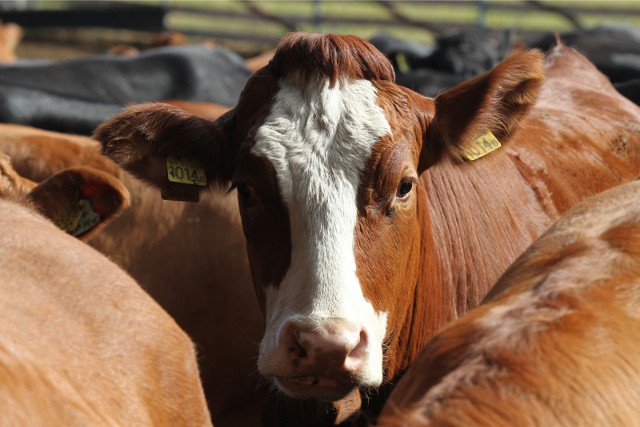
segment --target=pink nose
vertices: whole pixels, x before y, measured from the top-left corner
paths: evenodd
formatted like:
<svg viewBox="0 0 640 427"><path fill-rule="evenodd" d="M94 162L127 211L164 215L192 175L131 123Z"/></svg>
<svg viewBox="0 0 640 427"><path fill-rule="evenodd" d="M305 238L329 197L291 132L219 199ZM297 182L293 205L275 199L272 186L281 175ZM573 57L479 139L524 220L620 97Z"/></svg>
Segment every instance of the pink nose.
<svg viewBox="0 0 640 427"><path fill-rule="evenodd" d="M325 319L320 323L308 324L291 320L283 329L280 344L286 346L288 361L294 369L299 369L307 373L328 374L336 372L349 373L355 373L359 371L364 362L367 348L367 335L363 328L354 326L341 319Z"/></svg>

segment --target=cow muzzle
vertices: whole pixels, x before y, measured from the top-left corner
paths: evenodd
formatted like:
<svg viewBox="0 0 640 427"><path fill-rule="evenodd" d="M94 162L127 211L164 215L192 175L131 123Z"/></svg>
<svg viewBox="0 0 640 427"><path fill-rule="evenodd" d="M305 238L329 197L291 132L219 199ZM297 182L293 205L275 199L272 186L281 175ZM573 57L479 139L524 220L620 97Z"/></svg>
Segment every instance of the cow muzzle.
<svg viewBox="0 0 640 427"><path fill-rule="evenodd" d="M272 378L279 389L289 396L300 399L315 398L325 401L332 401L342 398L355 388L363 385L378 386L381 378L371 381L371 377L381 377L382 366L371 367L369 354L370 350L369 334L364 326L354 322L339 318L286 320L279 331L276 346L270 354L260 354L265 363L259 363L260 372ZM371 371L380 371L380 375L371 375Z"/></svg>

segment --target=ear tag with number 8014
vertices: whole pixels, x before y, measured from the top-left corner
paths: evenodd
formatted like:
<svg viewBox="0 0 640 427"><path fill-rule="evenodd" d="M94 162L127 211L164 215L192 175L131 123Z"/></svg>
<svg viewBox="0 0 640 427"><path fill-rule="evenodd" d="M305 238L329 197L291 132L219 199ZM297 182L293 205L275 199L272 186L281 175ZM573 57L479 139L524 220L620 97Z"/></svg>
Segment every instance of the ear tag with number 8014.
<svg viewBox="0 0 640 427"><path fill-rule="evenodd" d="M467 159L472 161L482 157L496 150L501 147L500 143L494 135L488 130L486 133L477 138L474 142L463 154Z"/></svg>
<svg viewBox="0 0 640 427"><path fill-rule="evenodd" d="M208 186L204 169L198 160L184 158L176 156L168 156L166 160L167 170L167 176L169 181L178 183L202 186Z"/></svg>

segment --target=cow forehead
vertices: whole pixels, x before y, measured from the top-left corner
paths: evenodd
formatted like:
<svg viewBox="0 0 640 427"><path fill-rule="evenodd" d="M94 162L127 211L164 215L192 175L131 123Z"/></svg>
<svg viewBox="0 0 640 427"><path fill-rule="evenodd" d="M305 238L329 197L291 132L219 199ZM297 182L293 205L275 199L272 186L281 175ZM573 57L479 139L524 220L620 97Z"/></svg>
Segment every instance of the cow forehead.
<svg viewBox="0 0 640 427"><path fill-rule="evenodd" d="M281 196L289 214L291 243L291 262L282 283L278 285L286 298L295 298L279 303L297 312L314 313L324 316L346 317L350 311L346 304L358 301L364 306L361 287L356 275L357 266L354 251L354 237L358 211L356 202L361 173L367 163L373 146L391 131L383 110L377 105L376 88L367 80L341 80L332 87L318 79L305 86L281 80L272 108L264 123L256 132L252 154L266 158L271 163L275 172Z"/></svg>
<svg viewBox="0 0 640 427"><path fill-rule="evenodd" d="M252 154L264 157L271 162L276 172L281 194L286 204L305 203L310 195L319 198L315 201L331 202L329 189L353 192L353 201L360 177L375 144L392 131L382 108L378 105L377 90L369 80L339 79L332 88L323 78L310 76L304 85L292 78L281 80L270 113L255 134L255 144L252 149Z"/></svg>

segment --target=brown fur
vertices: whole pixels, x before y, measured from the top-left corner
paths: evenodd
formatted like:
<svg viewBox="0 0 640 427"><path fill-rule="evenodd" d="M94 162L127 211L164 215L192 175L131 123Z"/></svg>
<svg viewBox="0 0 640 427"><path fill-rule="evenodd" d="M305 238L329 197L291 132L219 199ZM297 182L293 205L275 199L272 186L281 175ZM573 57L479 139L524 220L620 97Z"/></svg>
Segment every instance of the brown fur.
<svg viewBox="0 0 640 427"><path fill-rule="evenodd" d="M15 51L21 40L23 35L23 31L21 27L14 23L7 23L3 24L0 24L0 63L9 63L14 62L17 58Z"/></svg>
<svg viewBox="0 0 640 427"><path fill-rule="evenodd" d="M263 330L261 314L254 295L235 195L217 191L204 194L200 204L160 201L155 191L121 170L100 154L96 143L88 138L45 131L23 126L1 124L0 129L0 149L12 155L18 173L40 182L58 171L72 166L88 165L118 176L131 193L131 207L92 240L91 244L131 274L151 296L163 306L196 343L204 388L216 427L259 425L264 391L259 388L255 365L257 345Z"/></svg>
<svg viewBox="0 0 640 427"><path fill-rule="evenodd" d="M370 78L378 90L378 102L392 124L392 138L383 138L375 147L362 177L358 197L358 221L355 250L363 293L379 309L389 312L384 371L391 386L416 357L432 336L443 326L478 305L490 286L510 263L563 212L585 197L634 178L640 173L640 110L617 93L585 58L563 45L549 53L543 69L541 53L533 51L513 55L493 71L440 94L434 101L394 85L388 62L365 42L351 37L294 34L283 40L270 66L252 75L236 108L214 123L192 119L156 104L125 111L100 127L95 136L122 166L166 190L166 181L153 178L154 165L161 165L168 152L190 153L215 169L225 164L213 178L223 185L232 175L234 166L246 156L242 148L250 146L255 132L267 115L278 88L277 79L285 75L303 84L308 73L320 72L330 84L342 78ZM477 135L491 129L505 147L475 162L460 161L460 154ZM394 196L402 179L413 179L413 191L402 202ZM186 148L186 142L161 137L175 134L192 135L192 149ZM367 403L373 407L381 400L384 393ZM205 157L207 151L227 158Z"/></svg>
<svg viewBox="0 0 640 427"><path fill-rule="evenodd" d="M111 425L211 425L200 381L192 342L168 315L123 271L96 251L63 232L37 212L33 206L4 197L0 197L0 333L0 425L61 426ZM35 188L43 192L68 191L63 187L69 182L64 180L54 185ZM65 193L48 195L50 199L65 199ZM83 179L88 182L91 171L84 171Z"/></svg>
<svg viewBox="0 0 640 427"><path fill-rule="evenodd" d="M253 284L261 307L265 306L263 289L270 284L278 285L286 274L291 255L290 251L291 243L289 213L281 198L273 166L263 158L258 158L250 154L250 145L242 148L243 155L238 163L234 179L250 183L249 190L249 199L240 205L241 216L248 219L243 223L243 229L247 242L247 252L251 267Z"/></svg>
<svg viewBox="0 0 640 427"><path fill-rule="evenodd" d="M232 107L219 104L211 103L197 102L181 100L165 100L161 102L168 104L173 105L187 112L202 118L213 120L217 119L225 113L229 111Z"/></svg>
<svg viewBox="0 0 640 427"><path fill-rule="evenodd" d="M640 213L640 182L635 181L590 198L570 210L520 257L501 278L483 306L472 311L437 334L406 374L392 394L377 425L384 426L470 425L505 426L571 425L634 426L640 416L640 392L637 385L640 380Z"/></svg>
<svg viewBox="0 0 640 427"><path fill-rule="evenodd" d="M387 59L372 45L366 41L354 36L343 36L332 34L314 34L292 33L283 38L279 44L269 67L276 79L283 78L293 73L299 74L303 80L314 72L326 77L332 87L337 79L343 77L354 79L381 80L395 81L395 74L393 68Z"/></svg>

